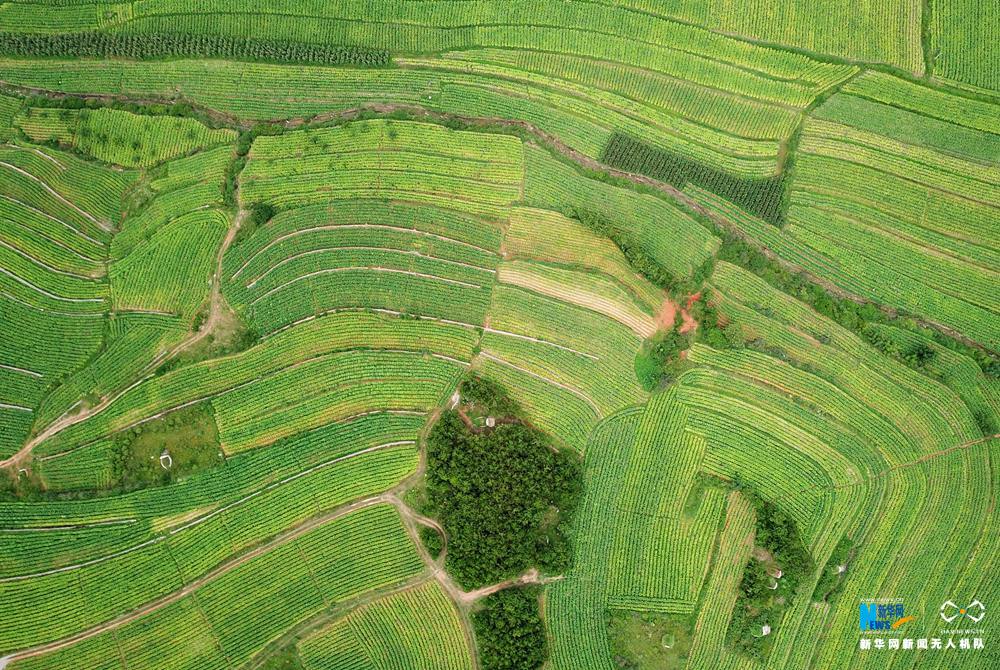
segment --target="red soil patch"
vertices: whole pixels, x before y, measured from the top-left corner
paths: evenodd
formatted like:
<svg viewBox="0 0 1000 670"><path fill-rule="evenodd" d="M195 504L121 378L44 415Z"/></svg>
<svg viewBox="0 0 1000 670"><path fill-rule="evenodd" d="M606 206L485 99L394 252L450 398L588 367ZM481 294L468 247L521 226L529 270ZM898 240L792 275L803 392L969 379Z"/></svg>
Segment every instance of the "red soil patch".
<svg viewBox="0 0 1000 670"><path fill-rule="evenodd" d="M685 309L690 310L694 303L701 299L702 294L700 291L696 293L689 296L686 303Z"/></svg>
<svg viewBox="0 0 1000 670"><path fill-rule="evenodd" d="M690 315L685 308L681 313L682 324L678 330L678 333L683 334L696 330L698 325L696 320Z"/></svg>
<svg viewBox="0 0 1000 670"><path fill-rule="evenodd" d="M664 300L656 317L656 324L661 329L669 331L675 323L678 306L668 295Z"/></svg>

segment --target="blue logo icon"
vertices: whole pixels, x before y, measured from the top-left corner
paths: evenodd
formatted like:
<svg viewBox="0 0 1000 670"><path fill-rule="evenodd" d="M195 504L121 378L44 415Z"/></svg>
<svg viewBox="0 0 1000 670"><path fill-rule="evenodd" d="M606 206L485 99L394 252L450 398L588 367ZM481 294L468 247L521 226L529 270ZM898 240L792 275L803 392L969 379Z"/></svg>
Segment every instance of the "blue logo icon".
<svg viewBox="0 0 1000 670"><path fill-rule="evenodd" d="M899 626L914 618L905 616L904 606L902 602L883 604L869 601L859 603L859 626L861 631L883 631L896 630Z"/></svg>

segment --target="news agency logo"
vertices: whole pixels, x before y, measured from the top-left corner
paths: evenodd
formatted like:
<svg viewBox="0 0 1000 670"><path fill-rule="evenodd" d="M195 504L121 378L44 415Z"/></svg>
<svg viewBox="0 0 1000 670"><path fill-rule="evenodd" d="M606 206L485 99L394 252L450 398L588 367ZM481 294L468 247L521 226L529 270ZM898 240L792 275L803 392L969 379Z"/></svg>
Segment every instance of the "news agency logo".
<svg viewBox="0 0 1000 670"><path fill-rule="evenodd" d="M904 604L900 602L881 603L874 601L862 601L859 605L859 626L861 631L895 631L908 622L915 619L915 617L906 615Z"/></svg>
<svg viewBox="0 0 1000 670"><path fill-rule="evenodd" d="M985 615L985 607L978 599L964 607L961 607L950 600L942 604L940 610L940 616L945 622L950 624L958 619L967 619L975 623L981 622Z"/></svg>

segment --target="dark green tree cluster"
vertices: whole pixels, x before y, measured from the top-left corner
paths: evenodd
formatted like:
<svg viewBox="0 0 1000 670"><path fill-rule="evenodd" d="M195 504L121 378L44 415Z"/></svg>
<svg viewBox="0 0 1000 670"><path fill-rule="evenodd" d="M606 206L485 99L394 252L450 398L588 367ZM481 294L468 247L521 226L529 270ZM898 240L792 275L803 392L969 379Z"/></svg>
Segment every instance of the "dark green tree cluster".
<svg viewBox="0 0 1000 670"><path fill-rule="evenodd" d="M874 328L865 328L861 333L865 340L884 353L916 369L926 372L928 364L936 358L936 353L933 348L924 342L918 342L905 346L882 331Z"/></svg>
<svg viewBox="0 0 1000 670"><path fill-rule="evenodd" d="M477 375L472 375L462 382L461 395L464 402L478 406L484 411L497 417L514 417L520 414L520 408L516 402L507 395L502 387L491 379Z"/></svg>
<svg viewBox="0 0 1000 670"><path fill-rule="evenodd" d="M615 132L609 140L602 154L602 161L611 167L627 172L644 175L672 185L681 190L690 183L717 194L738 205L746 211L776 226L782 226L783 220L784 175L762 178L740 177L647 143L623 133Z"/></svg>
<svg viewBox="0 0 1000 670"><path fill-rule="evenodd" d="M727 644L743 654L761 661L765 660L775 637L774 632L785 611L789 607L801 583L813 573L815 565L802 540L796 524L792 518L774 504L759 497L737 477L734 486L743 492L754 506L756 514L756 526L755 545L769 554L772 560L764 561L752 556L744 570L739 597L734 608L727 636ZM780 579L773 578L768 570L775 566L783 572ZM772 627L771 635L762 637L761 632L764 625Z"/></svg>
<svg viewBox="0 0 1000 670"><path fill-rule="evenodd" d="M765 548L773 557L794 587L804 577L812 573L815 567L811 557L800 536L797 526L792 518L773 503L762 499L752 494L748 494L754 504L757 518L755 544Z"/></svg>
<svg viewBox="0 0 1000 670"><path fill-rule="evenodd" d="M213 411L209 403L202 402L182 409L116 434L109 452L110 475L111 482L107 489L119 492L126 492L154 486L165 486L184 476L223 464ZM161 467L159 456L165 449L170 454L172 463L170 468Z"/></svg>
<svg viewBox="0 0 1000 670"><path fill-rule="evenodd" d="M279 40L183 33L142 34L137 35L97 32L50 34L29 34L0 32L0 54L8 56L53 57L78 58L82 57L144 59L167 58L220 58L266 62L378 67L390 64L390 54L387 50L350 46L330 46Z"/></svg>
<svg viewBox="0 0 1000 670"><path fill-rule="evenodd" d="M737 329L729 328L722 314L715 305L710 304L703 298L694 304L692 315L698 322L699 326L696 332L696 336L699 341L718 350L737 347L743 344Z"/></svg>
<svg viewBox="0 0 1000 670"><path fill-rule="evenodd" d="M257 229L267 224L275 215L278 212L272 204L263 202L253 204L249 210L249 214L242 222L234 238L233 243L234 247L244 240L249 238Z"/></svg>
<svg viewBox="0 0 1000 670"><path fill-rule="evenodd" d="M483 600L483 609L472 615L482 670L535 670L543 665L548 653L545 631L539 612L539 589L535 587L522 587L499 591Z"/></svg>
<svg viewBox="0 0 1000 670"><path fill-rule="evenodd" d="M644 342L635 360L635 369L638 380L645 390L651 391L672 381L680 370L680 352L688 348L690 344L690 337L686 334L680 334L675 330L659 332Z"/></svg>
<svg viewBox="0 0 1000 670"><path fill-rule="evenodd" d="M419 536L422 543L431 557L437 559L444 547L442 538L438 531L429 527L420 527Z"/></svg>
<svg viewBox="0 0 1000 670"><path fill-rule="evenodd" d="M554 451L540 432L522 423L500 423L494 429L472 430L456 411L446 411L429 434L427 445L427 511L442 523L448 535L447 569L465 588L474 588L513 577L536 565L546 572L561 572L568 568L571 554L567 537L568 525L582 488L582 472L578 457L566 451Z"/></svg>
<svg viewBox="0 0 1000 670"><path fill-rule="evenodd" d="M854 543L844 535L838 543L828 560L814 590L813 600L817 602L832 602L842 586L846 573L846 568L855 554ZM845 567L845 571L841 571L840 567Z"/></svg>

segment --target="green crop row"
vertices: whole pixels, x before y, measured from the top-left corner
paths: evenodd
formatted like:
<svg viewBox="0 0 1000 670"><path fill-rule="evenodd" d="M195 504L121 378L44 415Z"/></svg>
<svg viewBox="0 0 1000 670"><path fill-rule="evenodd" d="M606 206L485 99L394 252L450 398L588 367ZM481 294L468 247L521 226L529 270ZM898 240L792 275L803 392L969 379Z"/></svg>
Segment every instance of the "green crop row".
<svg viewBox="0 0 1000 670"><path fill-rule="evenodd" d="M608 563L609 577L608 592L609 604L617 608L690 614L693 609L708 568L724 498L720 490L691 491L707 443L701 436L686 431L687 413L673 389L653 396L646 407L624 469L621 491L615 504L619 517Z"/></svg>
<svg viewBox="0 0 1000 670"><path fill-rule="evenodd" d="M207 512L171 528L145 545L137 545L77 567L69 566L63 571L0 583L6 612L22 611L26 602L33 602L40 622L55 611L73 611L54 625L41 626L25 621L2 628L0 647L7 651L60 638L103 622L180 588L225 560L314 515L361 496L384 490L406 476L416 465L413 446L360 455L338 466L317 468L264 487L251 496L222 507L217 513Z"/></svg>
<svg viewBox="0 0 1000 670"><path fill-rule="evenodd" d="M147 167L206 147L235 141L236 132L226 129L213 130L192 119L164 116L144 116L109 108L75 110L65 109L26 107L14 122L33 141L41 143L51 142L69 146L82 153L106 162L131 167Z"/></svg>
<svg viewBox="0 0 1000 670"><path fill-rule="evenodd" d="M342 670L347 667L362 670L422 670L429 668L444 670L460 670L472 667L471 655L461 629L462 624L454 605L436 583L430 582L409 590L394 594L353 611L346 617L300 642L301 654L306 670Z"/></svg>
<svg viewBox="0 0 1000 670"><path fill-rule="evenodd" d="M580 668L613 669L608 641L606 618L607 605L606 594L610 577L608 563L618 513L615 506L623 485L624 465L628 459L642 415L642 410L627 410L609 418L592 431L586 449L584 497L574 519L574 565L565 578L549 586L546 592L546 621L551 633L550 657L553 667L567 670Z"/></svg>
<svg viewBox="0 0 1000 670"><path fill-rule="evenodd" d="M931 14L930 41L929 48L933 55L931 63L933 75L955 80L977 88L997 91L1000 87L1000 74L993 65L1000 59L1000 51L994 38L996 29L1000 23L1000 9L993 3L980 4L972 0L959 0L948 4L935 5Z"/></svg>
<svg viewBox="0 0 1000 670"><path fill-rule="evenodd" d="M19 661L12 666L18 670L118 668L189 668L222 669L246 662L276 636L329 605L343 602L371 590L403 581L420 571L420 560L395 511L389 506L374 506L333 520L238 566L181 599L127 624L56 652ZM246 584L254 584L260 588L248 589Z"/></svg>
<svg viewBox="0 0 1000 670"><path fill-rule="evenodd" d="M39 447L38 455L58 453L128 427L156 414L201 399L217 396L254 380L271 375L314 356L344 349L378 348L433 352L449 356L470 357L474 333L463 327L425 320L407 319L386 315L351 311L333 314L306 322L275 335L250 350L218 360L190 365L147 380L131 389L104 411L61 432Z"/></svg>
<svg viewBox="0 0 1000 670"><path fill-rule="evenodd" d="M643 249L675 276L688 277L708 259L718 247L719 241L683 210L662 199L606 184L589 179L570 166L560 162L543 150L530 148L526 152L525 202L529 205L562 211L572 208L599 213L617 227L631 234Z"/></svg>
<svg viewBox="0 0 1000 670"><path fill-rule="evenodd" d="M424 420L419 416L383 413L374 413L328 425L280 441L275 448L247 451L227 459L225 467L200 471L166 487L153 487L123 495L76 499L50 499L41 504L4 505L5 525L17 529L44 528L38 532L24 531L0 535L4 547L11 550L16 546L18 560L11 560L6 576L33 573L66 566L114 553L149 540L158 532L194 511L237 502L274 481L290 478L322 464L333 465L345 456L391 444L404 445L414 442ZM71 473L78 463L97 463L106 458L105 452L111 445L110 441L102 441L67 454L41 461L41 475Z"/></svg>
<svg viewBox="0 0 1000 670"><path fill-rule="evenodd" d="M166 33L140 36L91 32L77 32L45 35L8 32L0 33L0 53L7 55L43 57L60 57L129 58L133 59L190 57L195 58L223 58L269 62L335 65L383 66L389 64L389 55L387 51L348 46L330 46L302 44L291 41L240 37L194 35L176 32L176 26L171 26ZM78 24L74 19L66 24L44 24L47 30L91 28L86 13ZM4 19L11 21L7 27L25 27L17 21L28 17L9 16L9 9Z"/></svg>

